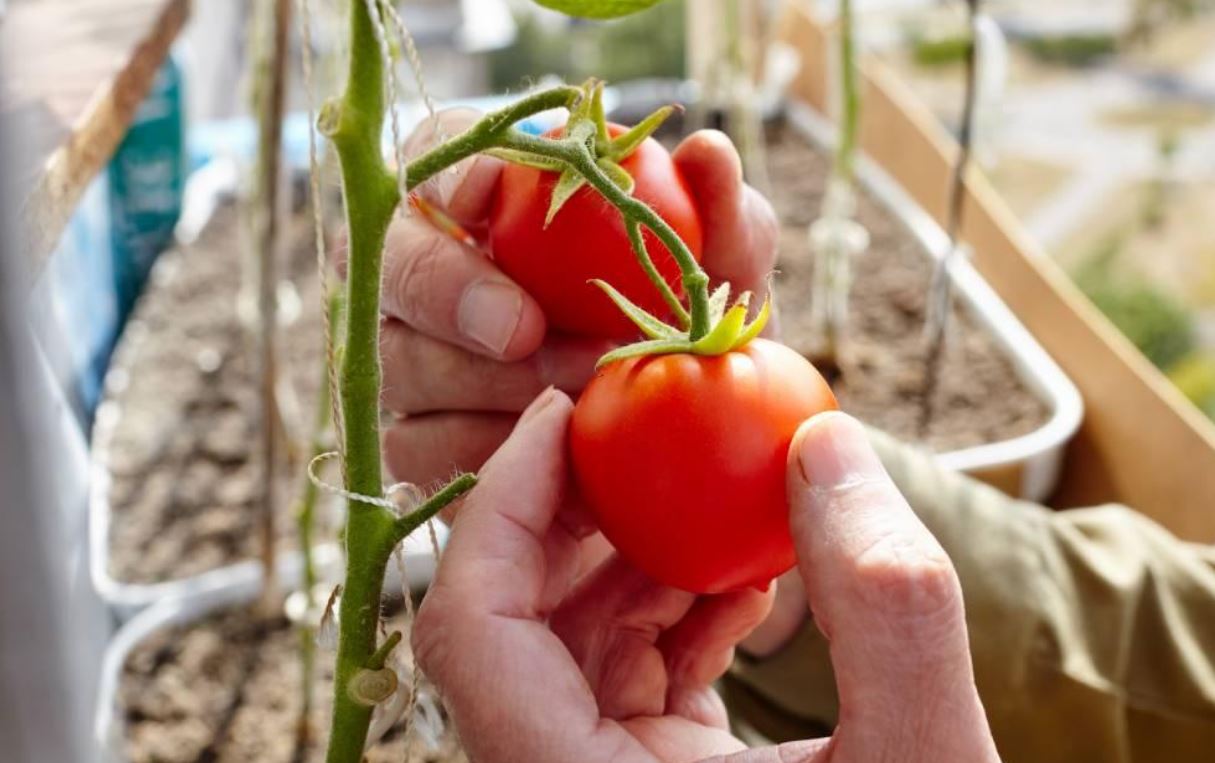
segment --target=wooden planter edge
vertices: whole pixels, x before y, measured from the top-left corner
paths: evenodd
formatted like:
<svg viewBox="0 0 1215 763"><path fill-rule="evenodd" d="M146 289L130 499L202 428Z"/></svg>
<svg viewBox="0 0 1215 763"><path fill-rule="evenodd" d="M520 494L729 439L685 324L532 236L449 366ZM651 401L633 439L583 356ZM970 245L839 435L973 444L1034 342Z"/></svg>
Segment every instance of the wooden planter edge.
<svg viewBox="0 0 1215 763"><path fill-rule="evenodd" d="M968 172L962 236L974 251L974 266L1079 388L1087 407L1084 423L1068 450L1060 487L1050 503L1061 508L1117 502L1132 506L1187 540L1215 543L1215 427L1113 327L1030 237L980 171ZM938 222L944 222L951 164L958 147L933 116L888 66L870 57L863 63L862 147ZM790 94L823 112L829 103L830 37L805 0L788 0L780 26L782 39L796 48L803 59L801 67Z"/></svg>

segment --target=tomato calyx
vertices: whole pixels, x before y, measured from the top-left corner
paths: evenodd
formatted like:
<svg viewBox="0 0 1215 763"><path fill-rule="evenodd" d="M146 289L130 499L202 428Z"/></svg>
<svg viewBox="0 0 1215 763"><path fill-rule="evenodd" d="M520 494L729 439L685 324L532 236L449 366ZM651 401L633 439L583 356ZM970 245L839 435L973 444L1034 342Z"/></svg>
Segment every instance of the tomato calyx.
<svg viewBox="0 0 1215 763"><path fill-rule="evenodd" d="M640 329L647 339L612 350L599 359L597 368L617 361L640 356L684 353L709 356L719 355L739 349L758 337L768 322L771 313L770 300L765 298L755 318L747 320L752 293L743 291L729 308L730 285L724 282L709 297L710 329L702 338L692 340L688 330L676 329L643 310L605 281L596 279L591 282L602 290L625 315Z"/></svg>
<svg viewBox="0 0 1215 763"><path fill-rule="evenodd" d="M597 167L625 194L631 194L634 187L634 180L621 164L677 110L678 106L670 105L659 108L630 129L614 137L609 132L603 105L604 82L591 78L581 88L583 95L571 107L564 135L586 144ZM566 202L587 183L586 178L574 168L557 159L523 150L506 148L498 148L486 152L501 159L544 171L559 173L558 181L554 186L545 221L546 228Z"/></svg>

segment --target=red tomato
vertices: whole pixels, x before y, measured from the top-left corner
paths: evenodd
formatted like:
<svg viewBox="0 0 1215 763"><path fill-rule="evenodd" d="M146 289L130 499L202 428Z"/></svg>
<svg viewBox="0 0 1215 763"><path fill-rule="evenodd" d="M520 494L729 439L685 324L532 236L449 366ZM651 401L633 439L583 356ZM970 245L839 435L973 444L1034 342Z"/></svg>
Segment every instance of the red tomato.
<svg viewBox="0 0 1215 763"><path fill-rule="evenodd" d="M697 593L715 593L763 585L795 564L786 497L786 456L794 434L803 420L838 405L826 382L808 361L784 345L759 338L737 351L714 357L678 354L632 358L609 365L587 387L574 409L569 441L577 485L606 537L624 558L659 582Z"/></svg>
<svg viewBox="0 0 1215 763"><path fill-rule="evenodd" d="M666 305L637 262L619 212L587 185L566 201L546 230L544 222L558 174L510 163L503 169L490 216L489 239L491 253L500 268L538 301L552 329L587 336L626 340L637 337L639 331L589 279L604 279L645 310L662 319L670 319ZM699 261L702 246L701 224L691 196L666 149L649 138L620 164L636 180L633 196L649 205L675 230ZM673 257L649 230L643 231L648 250L661 275L681 295L680 271ZM625 128L610 124L609 131L614 137Z"/></svg>

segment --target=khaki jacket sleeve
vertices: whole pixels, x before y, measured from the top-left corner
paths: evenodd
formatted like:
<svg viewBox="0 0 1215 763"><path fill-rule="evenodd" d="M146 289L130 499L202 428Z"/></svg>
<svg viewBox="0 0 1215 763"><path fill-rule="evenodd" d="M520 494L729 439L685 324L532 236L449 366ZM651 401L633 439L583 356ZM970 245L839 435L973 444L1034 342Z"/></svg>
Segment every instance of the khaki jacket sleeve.
<svg viewBox="0 0 1215 763"><path fill-rule="evenodd" d="M1182 542L1143 516L1118 505L1054 513L1035 504L1012 500L990 487L936 467L929 457L875 432L873 440L895 482L952 559L963 586L976 681L1005 763L1143 762L1182 763L1215 761L1215 548ZM761 660L741 656L723 686L733 714L749 731L777 741L828 734L839 712L826 642L809 619L794 639L775 655Z"/></svg>

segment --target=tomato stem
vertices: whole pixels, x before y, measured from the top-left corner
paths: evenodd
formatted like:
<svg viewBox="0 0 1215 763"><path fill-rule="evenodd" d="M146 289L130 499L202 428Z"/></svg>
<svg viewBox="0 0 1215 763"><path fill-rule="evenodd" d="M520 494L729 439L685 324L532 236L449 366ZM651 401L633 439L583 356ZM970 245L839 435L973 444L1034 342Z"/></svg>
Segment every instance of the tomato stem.
<svg viewBox="0 0 1215 763"><path fill-rule="evenodd" d="M646 274L657 287L671 312L679 323L681 328L688 329L690 316L674 291L658 271L648 252L644 239L640 223L636 221L627 221L626 226L630 241L642 267Z"/></svg>

